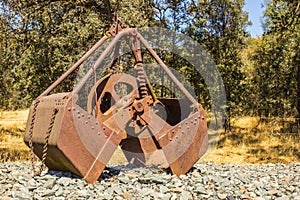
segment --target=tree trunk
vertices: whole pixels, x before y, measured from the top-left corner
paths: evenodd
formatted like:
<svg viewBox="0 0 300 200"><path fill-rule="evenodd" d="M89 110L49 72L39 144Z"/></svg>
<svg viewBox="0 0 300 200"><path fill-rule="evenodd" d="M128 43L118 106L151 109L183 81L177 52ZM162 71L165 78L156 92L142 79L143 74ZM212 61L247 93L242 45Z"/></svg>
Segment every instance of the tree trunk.
<svg viewBox="0 0 300 200"><path fill-rule="evenodd" d="M300 135L300 63L297 63L296 61L297 66L298 64L297 69L297 111L298 113L297 118L297 122L298 132Z"/></svg>

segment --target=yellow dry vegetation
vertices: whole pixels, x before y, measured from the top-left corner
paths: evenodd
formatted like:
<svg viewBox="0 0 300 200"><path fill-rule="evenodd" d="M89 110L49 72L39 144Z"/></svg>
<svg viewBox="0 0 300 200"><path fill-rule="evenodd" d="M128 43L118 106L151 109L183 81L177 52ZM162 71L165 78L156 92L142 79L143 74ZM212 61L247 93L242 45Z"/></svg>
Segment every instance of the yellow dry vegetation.
<svg viewBox="0 0 300 200"><path fill-rule="evenodd" d="M28 110L21 110L17 111L1 111L0 114L0 162L27 160L29 157L29 151L27 147L23 141L23 135L25 130L27 117L28 113Z"/></svg>
<svg viewBox="0 0 300 200"><path fill-rule="evenodd" d="M279 123L262 122L260 118L256 117L242 117L238 118L232 119L232 131L225 133L220 129L221 134L216 134L216 132L209 132L213 139L216 145L213 146L199 162L232 163L244 164L251 163L259 164L262 163L283 163L300 162L300 138L299 133L280 133L281 124ZM27 120L28 110L22 110L20 111L10 111L0 112L0 162L30 160L30 155L29 148L23 143L23 136ZM125 157L119 147L110 161L110 164L125 163L126 161ZM214 143L211 139L210 144Z"/></svg>
<svg viewBox="0 0 300 200"><path fill-rule="evenodd" d="M216 145L201 159L201 162L206 162L225 163L232 164L237 163L242 164L251 163L255 164L270 163L287 163L300 162L300 138L299 131L294 128L289 128L291 123L286 122L294 122L293 119L285 119L285 125L278 119L268 119L268 121L264 121L258 117L241 117L239 118L235 118L231 120L232 128L230 132L223 132L218 136Z"/></svg>

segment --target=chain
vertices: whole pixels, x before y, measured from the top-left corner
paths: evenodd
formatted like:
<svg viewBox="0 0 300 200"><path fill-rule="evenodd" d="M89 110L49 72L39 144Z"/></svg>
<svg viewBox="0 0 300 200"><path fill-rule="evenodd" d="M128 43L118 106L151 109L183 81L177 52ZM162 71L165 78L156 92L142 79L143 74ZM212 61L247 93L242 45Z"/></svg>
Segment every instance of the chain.
<svg viewBox="0 0 300 200"><path fill-rule="evenodd" d="M52 131L56 116L59 110L56 107L53 111L53 112L50 122L47 133L46 134L45 139L45 143L43 147L42 158L42 162L39 172L34 175L40 175L42 172L45 165L45 163L47 155L48 150L48 146L50 135Z"/></svg>
<svg viewBox="0 0 300 200"><path fill-rule="evenodd" d="M140 98L144 98L144 97L148 96L148 94L146 84L146 79L145 72L143 66L143 64L141 63L137 63L136 66L137 74L137 78L139 94Z"/></svg>
<svg viewBox="0 0 300 200"><path fill-rule="evenodd" d="M34 164L35 160L34 149L32 139L33 141L33 131L36 115L37 107L39 103L39 100L36 100L34 103L33 111L32 116L32 118L29 131L29 145L31 156L31 161L32 167L34 174L36 173L35 169L35 165Z"/></svg>

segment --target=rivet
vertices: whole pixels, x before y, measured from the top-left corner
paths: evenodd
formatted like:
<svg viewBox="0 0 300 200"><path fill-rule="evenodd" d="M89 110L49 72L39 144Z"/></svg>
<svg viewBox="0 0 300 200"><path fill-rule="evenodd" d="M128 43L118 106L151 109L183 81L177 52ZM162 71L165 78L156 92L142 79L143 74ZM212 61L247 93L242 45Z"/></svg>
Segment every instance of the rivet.
<svg viewBox="0 0 300 200"><path fill-rule="evenodd" d="M188 129L191 127L187 126L187 130Z"/></svg>
<svg viewBox="0 0 300 200"><path fill-rule="evenodd" d="M88 119L90 119L90 116L88 116Z"/></svg>
<svg viewBox="0 0 300 200"><path fill-rule="evenodd" d="M88 121L85 121L86 124L88 124Z"/></svg>
<svg viewBox="0 0 300 200"><path fill-rule="evenodd" d="M69 106L68 111L71 111L71 108Z"/></svg>
<svg viewBox="0 0 300 200"><path fill-rule="evenodd" d="M103 128L104 132L106 130L104 126Z"/></svg>
<svg viewBox="0 0 300 200"><path fill-rule="evenodd" d="M202 121L203 120L206 118L202 117Z"/></svg>
<svg viewBox="0 0 300 200"><path fill-rule="evenodd" d="M183 134L184 134L184 131L180 132Z"/></svg>
<svg viewBox="0 0 300 200"><path fill-rule="evenodd" d="M107 139L107 135L105 135L105 139Z"/></svg>
<svg viewBox="0 0 300 200"><path fill-rule="evenodd" d="M102 133L98 132L98 136L99 135Z"/></svg>
<svg viewBox="0 0 300 200"><path fill-rule="evenodd" d="M181 125L180 124L179 129L181 129Z"/></svg>
<svg viewBox="0 0 300 200"><path fill-rule="evenodd" d="M73 109L73 111L77 110L74 108L76 107L71 108Z"/></svg>
<svg viewBox="0 0 300 200"><path fill-rule="evenodd" d="M80 116L80 115L78 115L77 117L79 120Z"/></svg>
<svg viewBox="0 0 300 200"><path fill-rule="evenodd" d="M78 114L80 114L80 111L77 111Z"/></svg>
<svg viewBox="0 0 300 200"><path fill-rule="evenodd" d="M82 114L82 117L84 117L84 114Z"/></svg>
<svg viewBox="0 0 300 200"><path fill-rule="evenodd" d="M172 130L173 135L175 132L175 130Z"/></svg>
<svg viewBox="0 0 300 200"><path fill-rule="evenodd" d="M97 125L98 125L98 122L94 123Z"/></svg>
<svg viewBox="0 0 300 200"><path fill-rule="evenodd" d="M93 131L94 127L94 126L92 126L91 128Z"/></svg>

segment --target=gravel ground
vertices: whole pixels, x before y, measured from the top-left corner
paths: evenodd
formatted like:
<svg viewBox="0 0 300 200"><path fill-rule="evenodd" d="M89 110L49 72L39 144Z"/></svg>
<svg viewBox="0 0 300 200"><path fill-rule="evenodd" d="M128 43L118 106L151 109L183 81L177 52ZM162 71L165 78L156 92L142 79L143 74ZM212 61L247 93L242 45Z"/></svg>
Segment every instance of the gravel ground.
<svg viewBox="0 0 300 200"><path fill-rule="evenodd" d="M300 200L300 163L286 165L282 164L250 165L240 165L224 164L220 165L209 163L196 164L192 170L185 175L177 176L171 174L165 170L154 168L136 168L126 165L119 165L109 166L104 172L95 184L88 184L84 181L70 173L66 173L53 171L45 172L40 176L33 178L29 163L13 162L15 163L0 163L0 199L4 200L11 199L51 199L55 200L72 199L161 199L165 200L172 199L226 199L230 200L237 199L293 199Z"/></svg>

